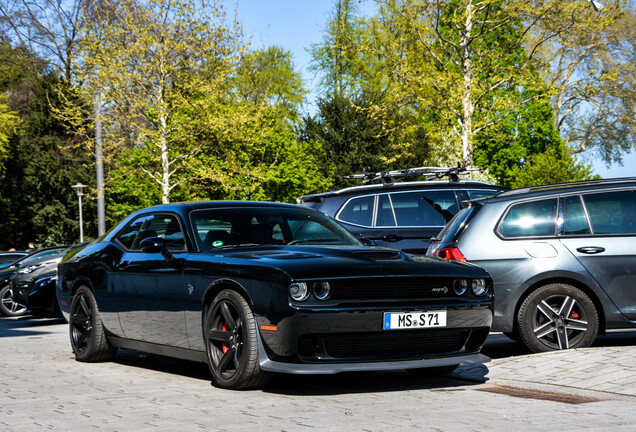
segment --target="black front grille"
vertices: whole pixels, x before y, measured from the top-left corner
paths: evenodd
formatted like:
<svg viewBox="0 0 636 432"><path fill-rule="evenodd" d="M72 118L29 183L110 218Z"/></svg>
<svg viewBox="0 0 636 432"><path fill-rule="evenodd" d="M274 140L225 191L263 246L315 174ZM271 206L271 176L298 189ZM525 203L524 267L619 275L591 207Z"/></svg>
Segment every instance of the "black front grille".
<svg viewBox="0 0 636 432"><path fill-rule="evenodd" d="M488 333L488 329L471 330L467 329L452 329L447 330L415 330L354 333L318 334L304 335L299 338L297 346L299 356L307 360L313 360L329 358L344 360L394 360L417 359L439 355L468 352L477 350L483 343Z"/></svg>
<svg viewBox="0 0 636 432"><path fill-rule="evenodd" d="M332 281L334 289L331 298L335 300L350 299L403 299L437 297L442 297L447 296L452 293L453 279L447 278L410 277L406 278L394 277L390 278L378 277L380 278L345 279Z"/></svg>

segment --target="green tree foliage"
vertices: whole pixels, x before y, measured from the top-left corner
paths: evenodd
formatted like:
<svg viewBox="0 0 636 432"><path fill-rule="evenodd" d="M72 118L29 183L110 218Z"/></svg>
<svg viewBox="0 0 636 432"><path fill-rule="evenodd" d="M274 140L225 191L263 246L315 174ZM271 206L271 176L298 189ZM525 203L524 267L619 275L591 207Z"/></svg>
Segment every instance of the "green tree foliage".
<svg viewBox="0 0 636 432"><path fill-rule="evenodd" d="M120 2L105 2L94 12L95 20L89 22L80 52L83 62L77 77L84 82L82 89L88 96L100 93L104 101L104 115L102 119L109 143L116 145L120 163L127 165L130 170L144 173L160 186L162 203L170 202L170 193L183 182L187 164L207 143L201 139L212 129L220 127L216 117L225 95L227 82L243 49L237 29L226 28L224 11L216 6L189 0L151 0L146 4L128 0Z"/></svg>
<svg viewBox="0 0 636 432"><path fill-rule="evenodd" d="M556 184L566 182L584 180L597 179L601 177L592 174L590 168L582 164L576 162L573 157L565 153L560 155L548 152L533 155L532 158L527 160L523 167L515 167L512 171L510 187L517 188L541 185Z"/></svg>
<svg viewBox="0 0 636 432"><path fill-rule="evenodd" d="M94 183L90 155L75 146L65 127L50 114L50 103L55 97L59 79L55 73L32 69L33 65L45 65L38 57L27 57L19 48L11 49L4 46L2 52L7 53L14 52L11 76L1 75L0 80L6 86L2 89L9 94L7 103L21 121L8 142L8 155L4 169L0 170L0 206L3 216L0 221L0 249L17 248L26 248L29 241L34 241L39 246L77 242L79 236L77 196L70 186L78 182L90 185ZM85 230L89 236L95 234L95 227L90 218L85 223ZM95 210L91 200L84 200L85 215Z"/></svg>
<svg viewBox="0 0 636 432"><path fill-rule="evenodd" d="M9 154L9 147L8 149L9 140L14 133L19 120L15 113L11 111L6 103L4 103L6 97L0 95L0 169L2 169Z"/></svg>
<svg viewBox="0 0 636 432"><path fill-rule="evenodd" d="M319 112L313 116L306 116L300 132L302 141L320 143L324 151L323 157L319 160L319 168L335 187L350 185L342 176L359 173L368 168L372 170L385 170L386 164L382 157L386 142L382 123L369 114L368 108L373 103L357 98L352 101L342 96L331 96L318 101Z"/></svg>
<svg viewBox="0 0 636 432"><path fill-rule="evenodd" d="M603 9L596 11L585 2L574 2L563 5L562 18L569 26L568 31L560 33L537 50L542 73L549 85L552 98L554 124L569 150L574 153L595 154L608 163L621 162L623 153L636 148L636 49L636 7L633 1L607 0ZM555 25L551 20L539 22L539 28L544 29Z"/></svg>

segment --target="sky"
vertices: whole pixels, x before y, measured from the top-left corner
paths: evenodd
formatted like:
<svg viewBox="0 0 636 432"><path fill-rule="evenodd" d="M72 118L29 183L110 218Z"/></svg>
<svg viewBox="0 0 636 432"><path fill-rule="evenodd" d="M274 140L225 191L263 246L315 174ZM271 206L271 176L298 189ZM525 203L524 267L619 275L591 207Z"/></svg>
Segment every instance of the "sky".
<svg viewBox="0 0 636 432"><path fill-rule="evenodd" d="M235 4L238 3L237 17L243 26L244 34L252 36L252 47L257 48L273 45L279 46L289 51L293 54L296 69L302 73L305 84L309 90L307 111L311 113L315 112L315 104L318 81L308 69L311 59L308 51L312 44L321 42L328 17L333 9L334 0L237 0L226 0L225 4L229 14L233 13ZM595 173L605 178L628 177L636 177L636 151L624 155L623 165L616 164L606 167L603 161L591 154L587 154L579 158L580 161L592 166ZM364 14L372 14L374 9L373 2L368 0L359 3L360 11Z"/></svg>

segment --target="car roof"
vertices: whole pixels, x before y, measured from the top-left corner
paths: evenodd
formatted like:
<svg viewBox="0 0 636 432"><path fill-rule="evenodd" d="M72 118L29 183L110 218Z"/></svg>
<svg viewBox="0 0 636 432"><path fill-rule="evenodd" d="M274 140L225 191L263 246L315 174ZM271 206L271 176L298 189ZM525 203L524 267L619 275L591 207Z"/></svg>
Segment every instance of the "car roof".
<svg viewBox="0 0 636 432"><path fill-rule="evenodd" d="M526 199L536 197L551 196L565 194L573 194L585 192L618 189L629 187L636 187L636 178L631 177L629 178L622 178L602 179L563 183L529 187L510 190L484 200L490 202L508 201L520 199Z"/></svg>
<svg viewBox="0 0 636 432"><path fill-rule="evenodd" d="M425 181L394 182L389 184L373 184L354 186L332 191L316 194L302 196L297 199L298 203L320 200L332 196L346 195L350 194L352 195L366 192L393 191L430 188L430 189L441 188L457 189L480 188L486 188L509 189L504 187L481 181L476 181L464 180L456 182L445 180L429 180Z"/></svg>
<svg viewBox="0 0 636 432"><path fill-rule="evenodd" d="M134 213L164 211L171 211L178 212L212 208L241 207L264 207L299 208L298 206L293 204L279 203L264 201L222 201L203 201L181 202L158 205L142 209Z"/></svg>

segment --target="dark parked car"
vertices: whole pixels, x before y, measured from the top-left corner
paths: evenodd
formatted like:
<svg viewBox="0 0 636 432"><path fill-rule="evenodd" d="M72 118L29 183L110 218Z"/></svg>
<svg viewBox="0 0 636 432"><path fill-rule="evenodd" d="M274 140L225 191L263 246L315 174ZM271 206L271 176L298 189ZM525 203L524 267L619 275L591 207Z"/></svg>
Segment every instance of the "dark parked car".
<svg viewBox="0 0 636 432"><path fill-rule="evenodd" d="M481 363L488 358L478 353L487 336L492 318L491 280L485 271L475 266L422 257L418 261L396 250L367 247L322 213L294 205L241 202L201 202L156 206L132 214L99 240L66 255L58 268L57 296L62 312L69 318L71 346L78 361L101 361L113 358L118 346L208 363L215 385L226 388L249 388L263 385L272 372L306 374L332 374L337 372L439 367L450 369L461 363Z"/></svg>
<svg viewBox="0 0 636 432"><path fill-rule="evenodd" d="M55 288L55 283L56 279L55 274L57 266L65 254L83 245L83 243L68 247L58 250L56 254L43 257L28 262L22 265L13 276L10 283L14 301L16 303L26 306L27 312L36 315L41 314L55 316L58 309ZM48 275L42 279L35 281L42 275Z"/></svg>
<svg viewBox="0 0 636 432"><path fill-rule="evenodd" d="M9 252L0 252L0 270L10 266L12 263L29 254L26 252L20 252L13 251Z"/></svg>
<svg viewBox="0 0 636 432"><path fill-rule="evenodd" d="M9 316L19 316L27 313L26 308L23 304L14 301L13 296L13 291L11 287L11 281L20 267L29 265L33 262L45 257L58 254L63 250L68 248L68 246L57 246L36 251L14 262L6 268L0 270L0 315Z"/></svg>
<svg viewBox="0 0 636 432"><path fill-rule="evenodd" d="M598 333L636 331L636 179L614 179L527 188L504 193L492 198L476 201L456 215L429 250L430 255L459 260L467 260L486 269L493 276L495 295L495 312L492 331L501 331L523 342L534 352L590 346Z"/></svg>
<svg viewBox="0 0 636 432"><path fill-rule="evenodd" d="M27 284L24 288L14 289L13 293L14 297L14 301L25 306L29 314L38 317L62 317L56 297L57 269L46 273L35 276L29 279Z"/></svg>
<svg viewBox="0 0 636 432"><path fill-rule="evenodd" d="M297 199L299 204L316 209L334 218L358 238L371 241L375 245L399 249L405 252L416 254L425 254L430 244L430 239L436 236L446 224L468 200L495 195L509 189L478 181L459 181L459 174L468 172L464 169L454 168L450 169L416 169L378 173L366 173L360 176L368 181L382 180L382 184L367 184L319 194L303 196ZM393 182L393 178L409 177L413 175L430 175L432 180L424 181ZM448 181L438 179L448 175Z"/></svg>

